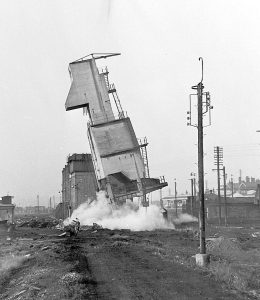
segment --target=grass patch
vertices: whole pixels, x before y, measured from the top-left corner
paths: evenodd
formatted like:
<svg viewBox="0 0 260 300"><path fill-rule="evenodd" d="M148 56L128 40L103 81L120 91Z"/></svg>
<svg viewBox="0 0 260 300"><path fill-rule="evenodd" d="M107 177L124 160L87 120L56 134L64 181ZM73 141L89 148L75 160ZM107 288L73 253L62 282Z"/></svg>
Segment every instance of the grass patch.
<svg viewBox="0 0 260 300"><path fill-rule="evenodd" d="M211 261L208 267L209 272L214 275L217 280L226 284L229 288L238 290L238 291L250 293L252 290L260 296L260 258L259 254L254 250L245 251L241 246L239 242L235 239L230 239L221 237L211 241L207 244L207 248L208 252L211 256Z"/></svg>

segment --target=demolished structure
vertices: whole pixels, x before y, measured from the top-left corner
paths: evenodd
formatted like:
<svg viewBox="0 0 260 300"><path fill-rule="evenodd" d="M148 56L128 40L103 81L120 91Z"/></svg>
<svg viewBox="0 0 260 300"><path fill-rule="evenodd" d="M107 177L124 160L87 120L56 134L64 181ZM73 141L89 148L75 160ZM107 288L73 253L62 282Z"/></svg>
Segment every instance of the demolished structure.
<svg viewBox="0 0 260 300"><path fill-rule="evenodd" d="M109 73L107 68L98 71L96 60L113 56L120 54L91 54L69 64L69 69L71 80L71 85L65 106L66 111L81 108L86 112L89 118L88 127L87 131L95 174L99 190L104 190L111 203L119 204L124 203L126 199L133 199L133 197L141 197L143 206L149 206L149 201L146 195L149 193L167 186L163 176L159 178L151 178L150 176L147 153L147 139L141 140L137 139L133 128L130 119L123 110L114 84L110 84L108 76ZM117 112L115 114L112 109L111 101L114 101Z"/></svg>

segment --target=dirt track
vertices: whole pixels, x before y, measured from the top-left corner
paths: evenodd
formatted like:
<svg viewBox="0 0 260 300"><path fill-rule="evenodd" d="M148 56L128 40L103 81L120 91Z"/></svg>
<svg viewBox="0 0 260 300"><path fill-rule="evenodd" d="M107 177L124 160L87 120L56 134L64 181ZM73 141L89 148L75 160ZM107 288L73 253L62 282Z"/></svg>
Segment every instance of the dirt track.
<svg viewBox="0 0 260 300"><path fill-rule="evenodd" d="M120 299L254 299L239 293L228 291L224 285L218 282L204 270L197 268L194 264L193 254L197 252L198 242L189 232L178 232L170 230L147 232L131 232L126 230L116 231L107 230L89 231L83 231L75 238L58 238L59 231L48 229L19 228L13 235L11 241L6 241L6 233L1 235L2 245L0 255L7 259L6 270L0 273L0 299ZM18 260L17 263L8 268L8 263ZM11 256L6 255L9 251Z"/></svg>

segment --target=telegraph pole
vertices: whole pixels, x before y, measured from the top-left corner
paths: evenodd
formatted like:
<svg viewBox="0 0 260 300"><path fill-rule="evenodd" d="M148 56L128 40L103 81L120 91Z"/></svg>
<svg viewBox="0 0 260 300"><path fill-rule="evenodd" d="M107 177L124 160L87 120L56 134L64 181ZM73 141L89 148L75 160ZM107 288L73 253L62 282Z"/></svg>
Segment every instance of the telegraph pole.
<svg viewBox="0 0 260 300"><path fill-rule="evenodd" d="M213 107L210 104L210 97L209 92L203 93L204 86L203 85L203 60L200 56L199 60L200 60L202 64L202 77L200 82L196 86L192 86L192 89L196 90L196 94L190 94L190 111L186 112L189 115L188 120L188 125L195 127L197 127L198 133L198 169L199 191L198 196L200 204L200 216L199 220L200 234L200 255L196 255L196 260L198 264L203 265L206 263L207 258L206 254L205 231L205 214L204 191L204 162L203 139L203 127L209 126L211 124L210 111ZM197 124L192 124L192 110L191 108L192 96L196 96L197 100ZM203 118L206 113L209 113L209 124L204 126L203 122Z"/></svg>
<svg viewBox="0 0 260 300"><path fill-rule="evenodd" d="M227 206L226 191L226 179L225 166L223 166L223 175L224 191L224 201L225 217L225 226L227 226Z"/></svg>
<svg viewBox="0 0 260 300"><path fill-rule="evenodd" d="M190 175L192 177L193 185L193 212L195 212L195 210L197 207L197 201L196 194L197 196L196 185L196 174L193 172L191 172Z"/></svg>
<svg viewBox="0 0 260 300"><path fill-rule="evenodd" d="M193 211L194 199L194 182L193 178L190 179L191 183L191 215L195 214L194 213Z"/></svg>
<svg viewBox="0 0 260 300"><path fill-rule="evenodd" d="M233 175L231 175L231 185L232 197L233 199L234 192L233 179Z"/></svg>
<svg viewBox="0 0 260 300"><path fill-rule="evenodd" d="M193 178L194 186L194 192L195 204L197 200L197 195L196 182L196 177Z"/></svg>
<svg viewBox="0 0 260 300"><path fill-rule="evenodd" d="M177 187L176 178L174 179L174 183L175 197L175 204L176 218L178 216L178 212L177 209L178 211L177 202Z"/></svg>
<svg viewBox="0 0 260 300"><path fill-rule="evenodd" d="M160 204L161 208L163 208L163 204L162 195L162 189L158 190L160 191Z"/></svg>
<svg viewBox="0 0 260 300"><path fill-rule="evenodd" d="M218 211L219 225L221 225L221 203L220 186L220 165L223 165L223 148L220 148L219 146L215 146L217 147L214 147L214 155L215 163L214 163L217 167L217 175L218 193Z"/></svg>
<svg viewBox="0 0 260 300"><path fill-rule="evenodd" d="M199 189L200 211L200 253L203 254L207 253L206 252L205 237L205 217L204 196L204 159L203 154L204 156L203 147L203 111L202 96L204 85L203 87L202 81L197 85L198 101L198 167L199 185Z"/></svg>
<svg viewBox="0 0 260 300"><path fill-rule="evenodd" d="M37 211L39 215L39 193L37 196Z"/></svg>

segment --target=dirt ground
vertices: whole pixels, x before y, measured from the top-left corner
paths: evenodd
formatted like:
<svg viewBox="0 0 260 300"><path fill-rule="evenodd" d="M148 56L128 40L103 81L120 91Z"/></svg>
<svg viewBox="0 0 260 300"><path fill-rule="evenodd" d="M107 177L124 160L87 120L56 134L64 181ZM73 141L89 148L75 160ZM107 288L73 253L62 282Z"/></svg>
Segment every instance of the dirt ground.
<svg viewBox="0 0 260 300"><path fill-rule="evenodd" d="M203 268L196 267L194 256L198 251L199 241L194 227L189 229L183 228L176 230L162 230L139 232L133 232L126 230L85 230L80 232L77 237L58 237L61 231L54 229L18 227L12 234L3 229L0 232L0 299L16 300L31 299L158 299L259 299L257 287L258 282L254 282L254 286L247 285L243 289L237 288L229 282L229 276L225 281L220 274L220 270L215 268L224 265L230 267L234 262L234 254L232 262L228 256L238 248L237 258L241 263L241 254L249 253L254 262L246 260L246 268L253 264L252 275L255 279L259 273L260 257L259 253L260 237L253 237L254 232L259 232L257 228L220 228L216 226L211 226L207 235L214 237L209 242L209 249L212 253L213 267ZM239 247L235 249L233 244L223 243L223 239L219 239L220 234L225 237L225 241L231 238L239 242ZM223 258L223 245L228 246ZM217 247L213 247L211 241L217 241ZM230 278L234 281L234 273L230 273ZM220 265L219 260L222 254ZM217 253L219 248L221 253Z"/></svg>

